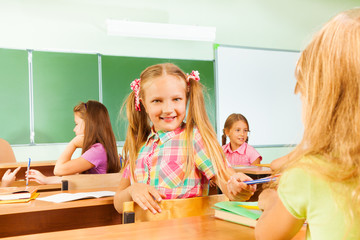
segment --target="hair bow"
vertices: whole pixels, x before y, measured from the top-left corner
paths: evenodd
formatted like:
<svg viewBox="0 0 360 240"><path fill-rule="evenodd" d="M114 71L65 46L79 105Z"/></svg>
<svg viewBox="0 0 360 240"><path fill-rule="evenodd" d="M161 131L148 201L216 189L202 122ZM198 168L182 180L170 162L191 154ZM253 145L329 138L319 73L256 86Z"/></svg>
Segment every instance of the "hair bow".
<svg viewBox="0 0 360 240"><path fill-rule="evenodd" d="M140 90L140 85L141 79L135 79L130 85L131 89L134 91L135 97L135 108L137 111L141 111L140 104L139 94Z"/></svg>
<svg viewBox="0 0 360 240"><path fill-rule="evenodd" d="M196 81L200 81L200 79L199 75L200 75L198 71L197 70L195 71L193 70L190 75L188 75L187 79L188 83L190 79L192 79Z"/></svg>

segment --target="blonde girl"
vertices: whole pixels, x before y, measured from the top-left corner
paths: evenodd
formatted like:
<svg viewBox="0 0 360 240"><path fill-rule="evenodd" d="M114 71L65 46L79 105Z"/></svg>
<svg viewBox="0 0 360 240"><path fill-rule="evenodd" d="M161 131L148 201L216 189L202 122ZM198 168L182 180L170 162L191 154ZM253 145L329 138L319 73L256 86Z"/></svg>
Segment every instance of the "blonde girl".
<svg viewBox="0 0 360 240"><path fill-rule="evenodd" d="M314 38L302 53L297 64L296 72L297 84L294 92L301 94L303 109L304 136L301 142L281 165L280 169L283 173L277 191L269 190L260 197L259 204L265 209L256 227L256 239L291 239L307 220L307 239L360 239L360 115L360 8L340 13L329 21Z"/></svg>
<svg viewBox="0 0 360 240"><path fill-rule="evenodd" d="M58 182L61 180L58 176L68 175L80 173L100 174L120 172L120 161L117 151L116 140L112 128L109 115L107 109L102 103L90 99L87 103L82 102L73 108L75 125L74 130L76 136L72 139L58 159L55 165L54 172L55 177L47 177L36 170L29 170L29 178L42 184L48 184ZM74 152L78 148L82 148L82 154L79 158L71 159Z"/></svg>
<svg viewBox="0 0 360 240"><path fill-rule="evenodd" d="M124 172L120 185L115 196L114 205L118 211L122 213L122 202L134 200L143 209L148 209L155 214L161 210L157 202L164 198L186 198L207 195L208 191L209 180L213 179L230 198L242 200L248 199L255 190L240 181L251 179L244 174L235 174L226 164L225 157L220 146L217 142L215 133L206 114L203 93L203 88L197 71L193 71L190 75L186 74L174 64L166 63L151 66L143 71L140 78L132 82L131 86L133 90L129 95L125 103L127 116L129 123L126 139L122 154L128 165Z"/></svg>
<svg viewBox="0 0 360 240"><path fill-rule="evenodd" d="M241 114L232 113L234 114L229 115L225 122L223 131L222 140L222 147L224 151L226 157L231 166L238 165L246 165L246 166L259 164L262 159L261 155L253 147L248 144L248 134L250 131L249 125L247 119ZM226 142L228 137L230 141L227 145Z"/></svg>

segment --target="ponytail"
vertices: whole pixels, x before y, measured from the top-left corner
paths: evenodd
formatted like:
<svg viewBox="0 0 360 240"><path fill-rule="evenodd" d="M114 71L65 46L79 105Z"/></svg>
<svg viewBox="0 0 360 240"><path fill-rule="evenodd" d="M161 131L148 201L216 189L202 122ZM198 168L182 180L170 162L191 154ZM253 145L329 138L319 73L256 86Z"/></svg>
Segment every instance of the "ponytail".
<svg viewBox="0 0 360 240"><path fill-rule="evenodd" d="M225 129L223 129L222 141L222 145L225 145L227 140L227 137L225 133Z"/></svg>

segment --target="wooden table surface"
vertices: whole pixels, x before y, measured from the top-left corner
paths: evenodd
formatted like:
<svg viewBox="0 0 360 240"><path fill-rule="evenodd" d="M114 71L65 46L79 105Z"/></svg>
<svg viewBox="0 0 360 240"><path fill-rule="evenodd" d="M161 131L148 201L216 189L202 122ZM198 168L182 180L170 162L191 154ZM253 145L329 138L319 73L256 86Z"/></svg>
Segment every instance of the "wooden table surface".
<svg viewBox="0 0 360 240"><path fill-rule="evenodd" d="M77 240L100 239L110 239L153 240L182 240L186 239L205 240L251 240L255 239L254 234L254 229L252 228L225 221L216 219L212 216L200 216L198 217L192 217L151 222L144 222L132 224L126 224L87 228L56 232L26 235L20 237L22 239L27 240L47 240L45 239L58 240L68 239ZM304 239L305 233L303 230L293 239L296 240ZM21 239L16 237L14 238L4 238L4 240Z"/></svg>
<svg viewBox="0 0 360 240"><path fill-rule="evenodd" d="M113 205L113 197L104 197L104 198L80 200L62 203L55 203L43 201L36 199L27 203L0 204L0 237L14 236L18 235L52 231L56 231L79 228L101 226L121 223L121 216L115 209ZM67 192L71 193L93 191L115 191L116 188L107 188L71 191L63 191L41 192L39 197L43 197L59 193Z"/></svg>
<svg viewBox="0 0 360 240"><path fill-rule="evenodd" d="M251 166L235 165L237 166L232 166L233 169L238 172L242 172L246 174L255 175L268 175L272 173L272 171L269 167L257 166Z"/></svg>

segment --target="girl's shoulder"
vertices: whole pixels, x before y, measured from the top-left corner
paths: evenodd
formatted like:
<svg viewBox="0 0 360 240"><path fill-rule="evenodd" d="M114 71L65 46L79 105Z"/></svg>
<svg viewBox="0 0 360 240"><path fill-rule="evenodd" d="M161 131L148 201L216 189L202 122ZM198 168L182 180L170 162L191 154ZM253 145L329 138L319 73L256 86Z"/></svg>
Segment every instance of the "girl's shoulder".
<svg viewBox="0 0 360 240"><path fill-rule="evenodd" d="M91 148L101 150L105 150L104 146L100 143L96 143L94 144L89 148Z"/></svg>

